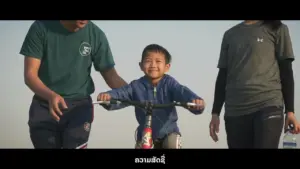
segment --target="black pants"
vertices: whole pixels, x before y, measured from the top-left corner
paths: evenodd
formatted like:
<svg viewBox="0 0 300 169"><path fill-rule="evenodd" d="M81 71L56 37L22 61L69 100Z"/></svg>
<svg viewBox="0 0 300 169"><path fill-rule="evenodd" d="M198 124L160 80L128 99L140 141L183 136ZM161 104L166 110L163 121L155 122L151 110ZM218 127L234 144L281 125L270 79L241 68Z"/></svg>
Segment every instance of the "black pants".
<svg viewBox="0 0 300 169"><path fill-rule="evenodd" d="M82 99L76 100L65 100L68 106L68 110L63 111L63 116L60 117L60 121L58 122L53 119L49 112L48 103L35 96L34 96L30 107L29 116L29 120L28 124L30 128L30 135L34 148L57 149L65 148L70 149L76 149L86 148L89 137L90 132L94 114L93 109L92 100L90 97Z"/></svg>
<svg viewBox="0 0 300 169"><path fill-rule="evenodd" d="M284 121L283 109L278 107L270 107L262 109L263 110L248 115L235 117L225 117L225 127L227 135L227 140L229 149L236 148L261 148L259 149L272 148L277 149L279 144L280 138L282 132Z"/></svg>

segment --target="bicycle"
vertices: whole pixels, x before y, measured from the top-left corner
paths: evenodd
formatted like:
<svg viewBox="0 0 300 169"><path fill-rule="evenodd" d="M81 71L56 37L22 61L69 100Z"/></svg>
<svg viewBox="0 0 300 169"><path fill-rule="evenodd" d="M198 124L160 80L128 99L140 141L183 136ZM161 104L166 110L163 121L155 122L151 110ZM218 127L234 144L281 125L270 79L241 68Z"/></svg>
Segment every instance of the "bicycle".
<svg viewBox="0 0 300 169"><path fill-rule="evenodd" d="M177 106L184 107L193 106L197 106L197 104L189 102L178 102L174 101L173 103L163 104L154 104L150 101L141 102L137 101L124 100L120 99L113 99L109 101L101 101L93 102L93 104L107 105L112 104L126 104L132 106L138 107L144 109L146 112L146 121L143 132L142 139L142 144L141 149L153 149L152 130L152 115L153 109L157 109L171 107Z"/></svg>

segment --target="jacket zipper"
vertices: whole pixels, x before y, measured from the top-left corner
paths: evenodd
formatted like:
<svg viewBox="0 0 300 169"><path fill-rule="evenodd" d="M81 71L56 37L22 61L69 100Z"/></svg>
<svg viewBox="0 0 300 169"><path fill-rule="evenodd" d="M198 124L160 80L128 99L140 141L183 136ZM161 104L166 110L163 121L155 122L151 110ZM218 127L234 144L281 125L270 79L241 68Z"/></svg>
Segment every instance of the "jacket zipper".
<svg viewBox="0 0 300 169"><path fill-rule="evenodd" d="M154 100L155 99L156 99L157 90L155 86L153 89Z"/></svg>

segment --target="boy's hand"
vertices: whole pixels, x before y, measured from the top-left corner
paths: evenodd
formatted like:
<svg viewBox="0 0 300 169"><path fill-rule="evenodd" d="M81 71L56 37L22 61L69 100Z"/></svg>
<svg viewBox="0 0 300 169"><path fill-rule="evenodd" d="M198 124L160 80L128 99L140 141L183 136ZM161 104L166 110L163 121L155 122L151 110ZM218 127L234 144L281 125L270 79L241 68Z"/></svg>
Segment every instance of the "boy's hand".
<svg viewBox="0 0 300 169"><path fill-rule="evenodd" d="M97 101L110 101L111 100L111 96L107 93L100 93L97 98Z"/></svg>
<svg viewBox="0 0 300 169"><path fill-rule="evenodd" d="M188 108L191 110L200 110L204 109L205 105L205 104L204 100L200 99L196 99L191 101L197 105L195 106L189 106Z"/></svg>

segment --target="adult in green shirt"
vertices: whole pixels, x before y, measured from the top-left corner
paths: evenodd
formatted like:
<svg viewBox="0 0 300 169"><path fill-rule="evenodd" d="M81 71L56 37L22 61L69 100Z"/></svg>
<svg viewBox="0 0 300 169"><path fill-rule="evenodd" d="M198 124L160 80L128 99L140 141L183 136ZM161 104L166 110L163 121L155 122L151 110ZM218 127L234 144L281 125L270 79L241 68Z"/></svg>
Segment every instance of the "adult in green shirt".
<svg viewBox="0 0 300 169"><path fill-rule="evenodd" d="M219 117L224 101L225 103L225 126L227 137L228 148L278 148L278 146L284 123L286 129L291 125L293 126L292 133L299 133L300 126L294 114L294 82L292 64L294 57L293 49L288 27L279 20L247 20L231 28L225 32L222 42L220 56L218 64L219 72L216 82L215 95L210 126L210 134L214 141L218 141L217 133L219 130ZM284 111L286 114L286 119L284 119Z"/></svg>
<svg viewBox="0 0 300 169"><path fill-rule="evenodd" d="M94 92L95 88L91 75L91 68L93 64L96 71L100 72L107 84L111 88L117 88L127 84L118 74L114 68L115 64L107 38L104 32L90 20L64 20L40 21L33 22L26 36L21 49L20 54L25 56L24 67L24 76L26 84L34 93L29 112L29 119L28 124L30 128L30 137L35 148L78 148L86 148L93 120L93 107L90 95Z"/></svg>

